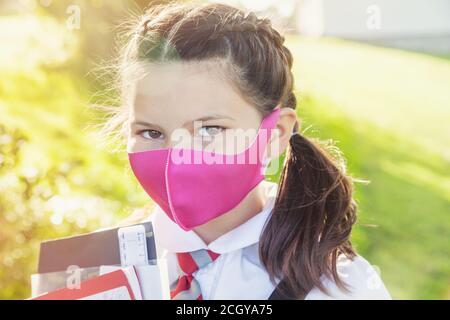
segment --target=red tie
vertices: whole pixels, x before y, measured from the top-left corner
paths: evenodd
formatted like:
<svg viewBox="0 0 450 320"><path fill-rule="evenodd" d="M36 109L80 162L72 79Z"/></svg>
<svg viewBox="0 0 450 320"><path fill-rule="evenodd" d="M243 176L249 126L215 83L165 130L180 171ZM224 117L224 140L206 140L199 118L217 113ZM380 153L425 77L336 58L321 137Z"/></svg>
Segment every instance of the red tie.
<svg viewBox="0 0 450 320"><path fill-rule="evenodd" d="M171 299L178 300L201 300L203 299L200 288L198 283L192 274L218 258L220 254L214 253L212 250L201 249L199 251L176 253L179 267L184 274L180 275L177 281L174 282L171 287Z"/></svg>

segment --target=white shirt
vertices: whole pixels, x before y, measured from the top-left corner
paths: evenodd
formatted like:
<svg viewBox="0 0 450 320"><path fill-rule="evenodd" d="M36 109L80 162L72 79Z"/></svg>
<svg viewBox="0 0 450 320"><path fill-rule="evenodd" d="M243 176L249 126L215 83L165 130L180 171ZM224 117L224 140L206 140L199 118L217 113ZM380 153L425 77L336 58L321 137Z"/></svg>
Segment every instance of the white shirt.
<svg viewBox="0 0 450 320"><path fill-rule="evenodd" d="M278 184L272 182L262 181L268 184L269 197L262 211L232 230L226 233L207 245L194 231L185 231L175 223L157 206L150 218L153 224L156 245L158 257L166 257L168 265L169 282L171 283L179 277L175 252L188 252L203 249L209 249L221 255L215 260L192 274L200 285L202 295L204 300L227 299L267 299L275 289L279 279L272 283L267 272L260 261L258 251L259 239L265 224L270 216L273 208ZM327 295L315 287L309 292L305 299L391 299L390 295L373 267L361 256L356 256L354 260L340 259L338 266L338 271L342 278L352 289L350 293L340 290L330 278L322 277L323 284L329 291L330 295Z"/></svg>

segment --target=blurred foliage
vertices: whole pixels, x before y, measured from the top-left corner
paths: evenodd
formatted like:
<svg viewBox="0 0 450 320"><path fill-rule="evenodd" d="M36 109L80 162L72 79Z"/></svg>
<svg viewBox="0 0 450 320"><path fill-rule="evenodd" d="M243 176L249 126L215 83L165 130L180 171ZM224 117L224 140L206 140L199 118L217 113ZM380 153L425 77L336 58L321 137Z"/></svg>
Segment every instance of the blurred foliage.
<svg viewBox="0 0 450 320"><path fill-rule="evenodd" d="M116 53L117 49L118 31L132 19L142 12L146 8L153 4L168 2L166 1L156 0L150 1L146 0L120 1L92 0L66 0L62 1L52 1L50 5L46 6L42 5L37 6L37 12L46 16L52 17L63 26L71 29L70 24L74 22L70 17L75 17L79 13L80 20L78 27L71 30L76 33L79 41L77 55L70 62L70 66L73 72L84 74L91 71L94 66L106 59L107 61Z"/></svg>
<svg viewBox="0 0 450 320"><path fill-rule="evenodd" d="M103 199L91 195L80 198L74 198L73 190L76 168L81 164L78 159L73 159L69 162L59 164L55 163L44 170L39 170L34 167L22 167L25 155L24 149L33 142L18 129L9 130L4 126L0 126L0 275L0 298L9 298L28 297L30 288L28 281L30 275L36 271L36 263L39 243L45 239L59 237L96 228L103 224L110 224L113 217L109 214L116 208L101 208L107 205ZM100 208L103 212L103 222L100 215Z"/></svg>

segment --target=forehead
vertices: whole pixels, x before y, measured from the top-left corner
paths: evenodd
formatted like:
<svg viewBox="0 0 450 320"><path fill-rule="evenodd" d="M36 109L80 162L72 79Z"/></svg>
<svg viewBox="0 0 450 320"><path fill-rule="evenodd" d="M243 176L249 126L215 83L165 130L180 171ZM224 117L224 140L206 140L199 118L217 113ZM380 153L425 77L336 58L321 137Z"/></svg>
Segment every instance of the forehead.
<svg viewBox="0 0 450 320"><path fill-rule="evenodd" d="M135 94L133 106L134 113L140 115L156 116L155 111L167 116L188 117L204 116L205 111L229 114L240 112L246 107L252 107L239 93L226 76L222 66L209 62L172 62L164 64L154 64L146 66L145 75L136 81Z"/></svg>

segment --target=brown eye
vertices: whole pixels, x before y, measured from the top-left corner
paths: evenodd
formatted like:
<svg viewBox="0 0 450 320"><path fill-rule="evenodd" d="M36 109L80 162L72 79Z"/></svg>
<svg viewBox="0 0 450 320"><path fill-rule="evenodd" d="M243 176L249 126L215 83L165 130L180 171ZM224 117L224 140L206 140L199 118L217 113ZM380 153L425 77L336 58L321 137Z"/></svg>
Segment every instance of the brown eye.
<svg viewBox="0 0 450 320"><path fill-rule="evenodd" d="M143 130L139 132L139 135L146 139L159 139L163 137L163 134L160 132L156 130Z"/></svg>

